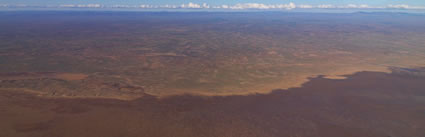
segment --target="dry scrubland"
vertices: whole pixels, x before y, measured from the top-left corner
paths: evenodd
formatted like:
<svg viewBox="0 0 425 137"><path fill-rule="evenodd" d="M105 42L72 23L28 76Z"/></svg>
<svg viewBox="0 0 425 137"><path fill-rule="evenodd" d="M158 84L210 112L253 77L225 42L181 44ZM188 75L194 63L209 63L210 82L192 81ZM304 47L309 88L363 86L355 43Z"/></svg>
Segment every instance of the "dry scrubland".
<svg viewBox="0 0 425 137"><path fill-rule="evenodd" d="M126 12L49 12L45 11L33 12L2 11L0 18L0 137L211 137L425 137L425 15L393 13L356 13L350 14L262 12L250 13L192 13Z"/></svg>
<svg viewBox="0 0 425 137"><path fill-rule="evenodd" d="M413 14L383 13L326 14L296 13L164 13L134 12L1 12L0 31L0 89L35 92L45 96L84 97L98 97L128 99L134 99L148 94L162 96L186 93L208 95L229 95L270 92L274 89L285 89L299 86L311 77L323 75L328 78L341 79L344 75L362 71L370 71L389 72L389 67L415 68L425 66L425 16Z"/></svg>

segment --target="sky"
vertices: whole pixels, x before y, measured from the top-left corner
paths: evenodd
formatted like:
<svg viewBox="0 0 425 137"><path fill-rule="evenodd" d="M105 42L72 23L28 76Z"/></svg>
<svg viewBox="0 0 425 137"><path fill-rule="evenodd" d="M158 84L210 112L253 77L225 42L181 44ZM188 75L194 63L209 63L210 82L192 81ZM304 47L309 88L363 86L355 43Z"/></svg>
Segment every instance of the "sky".
<svg viewBox="0 0 425 137"><path fill-rule="evenodd" d="M143 4L156 5L167 5L165 4L174 5L178 5L192 2L193 3L206 3L212 5L232 5L240 3L251 3L274 4L286 4L292 2L298 4L320 5L321 4L339 5L356 4L365 4L373 6L381 6L401 4L405 4L415 6L425 6L425 0L0 0L0 3L5 4L16 4L39 5L46 5L69 4L93 4L114 5L118 4L135 5Z"/></svg>
<svg viewBox="0 0 425 137"><path fill-rule="evenodd" d="M285 8L289 9L294 8L336 8L334 7L343 8L412 8L425 8L425 0L0 0L0 6L21 5L53 6L84 7L97 7L122 5L144 7L139 5L145 5L146 7L170 5L167 7L178 8L228 8L232 9L245 8L261 8L265 9L274 8Z"/></svg>

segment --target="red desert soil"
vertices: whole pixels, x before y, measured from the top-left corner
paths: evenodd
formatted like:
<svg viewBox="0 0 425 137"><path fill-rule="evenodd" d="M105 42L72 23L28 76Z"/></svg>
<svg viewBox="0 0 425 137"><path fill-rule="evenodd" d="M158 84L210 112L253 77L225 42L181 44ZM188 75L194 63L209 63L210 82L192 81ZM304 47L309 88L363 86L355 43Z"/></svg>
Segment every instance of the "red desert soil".
<svg viewBox="0 0 425 137"><path fill-rule="evenodd" d="M85 74L79 74L67 73L63 73L61 74L57 74L56 77L60 79L69 80L81 80L86 78L87 77L89 76Z"/></svg>
<svg viewBox="0 0 425 137"><path fill-rule="evenodd" d="M360 72L347 77L347 79L328 79L321 77L313 78L301 87L284 90L276 90L269 94L260 94L244 96L231 96L211 97L184 95L158 99L152 96L145 96L137 100L127 101L108 99L85 99L45 98L27 94L20 92L0 91L0 137L425 137L425 77L419 77L377 72Z"/></svg>
<svg viewBox="0 0 425 137"><path fill-rule="evenodd" d="M84 79L88 77L88 75L79 73L66 73L48 72L23 72L19 73L0 73L0 80L16 80L31 79L50 78L54 78L71 81L74 80L80 80Z"/></svg>

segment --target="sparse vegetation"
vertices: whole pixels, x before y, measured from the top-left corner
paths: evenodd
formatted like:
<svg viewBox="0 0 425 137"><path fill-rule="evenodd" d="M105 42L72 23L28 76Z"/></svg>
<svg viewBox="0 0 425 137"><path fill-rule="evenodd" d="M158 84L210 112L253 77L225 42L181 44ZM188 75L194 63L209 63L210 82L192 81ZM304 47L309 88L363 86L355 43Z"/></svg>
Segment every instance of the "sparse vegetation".
<svg viewBox="0 0 425 137"><path fill-rule="evenodd" d="M35 90L56 96L95 96L116 97L134 92L142 94L141 90L124 92L118 90L104 89L105 83L115 83L143 88L143 93L155 95L164 95L177 93L194 93L216 95L227 94L265 93L274 89L296 87L307 81L308 77L327 74L329 78L342 78L338 76L361 71L379 71L388 72L388 67L416 67L425 66L425 41L421 38L425 37L424 30L425 19L418 15L398 15L386 14L378 15L361 13L345 14L317 14L294 13L290 14L272 13L168 13L120 12L112 14L105 12L93 12L93 14L80 14L76 12L36 12L37 17L26 12L6 12L1 14L0 29L0 75L11 75L3 78L0 87ZM14 73L36 74L37 76L26 75L13 76Z"/></svg>

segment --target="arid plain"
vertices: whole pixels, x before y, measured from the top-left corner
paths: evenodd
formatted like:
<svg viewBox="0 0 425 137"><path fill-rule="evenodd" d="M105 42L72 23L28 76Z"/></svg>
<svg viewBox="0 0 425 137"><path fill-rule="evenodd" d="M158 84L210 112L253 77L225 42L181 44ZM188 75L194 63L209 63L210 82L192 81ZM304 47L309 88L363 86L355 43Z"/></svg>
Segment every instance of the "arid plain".
<svg viewBox="0 0 425 137"><path fill-rule="evenodd" d="M50 136L140 136L153 137L180 136L184 137L195 136L246 137L253 136L324 137L357 136L392 137L403 136L420 137L425 135L425 104L424 100L425 90L425 15L401 13L306 13L284 12L164 12L51 11L1 11L0 16L0 120L0 137L27 136L41 137Z"/></svg>
<svg viewBox="0 0 425 137"><path fill-rule="evenodd" d="M269 92L274 89L283 89L300 86L307 78L322 75L332 78L360 71L372 71L389 72L388 67L407 67L412 68L425 66L425 26L425 18L421 15L381 13L325 14L294 13L162 13L117 12L3 12L0 27L1 51L0 55L1 88L32 91L49 96L112 97L139 97L146 93L154 95L165 95L187 93L214 95L226 95Z"/></svg>

